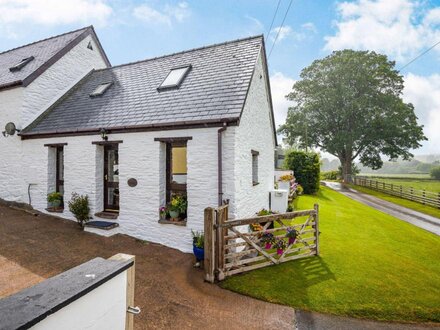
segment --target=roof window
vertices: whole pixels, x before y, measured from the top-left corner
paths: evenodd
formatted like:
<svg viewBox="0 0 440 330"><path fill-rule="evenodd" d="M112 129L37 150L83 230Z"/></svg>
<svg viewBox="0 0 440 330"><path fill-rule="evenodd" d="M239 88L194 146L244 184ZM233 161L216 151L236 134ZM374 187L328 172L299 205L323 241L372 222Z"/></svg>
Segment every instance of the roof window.
<svg viewBox="0 0 440 330"><path fill-rule="evenodd" d="M15 72L20 70L30 62L33 60L34 60L34 56L30 56L30 57L25 58L20 61L20 62L9 68L9 69L11 72Z"/></svg>
<svg viewBox="0 0 440 330"><path fill-rule="evenodd" d="M103 95L109 88L113 83L114 82L106 82L108 83L103 83L97 86L94 91L90 94L90 97L94 97Z"/></svg>
<svg viewBox="0 0 440 330"><path fill-rule="evenodd" d="M185 65L187 66L182 66L171 69L167 76L158 88L159 89L178 88L181 84L187 75L192 66L190 65Z"/></svg>

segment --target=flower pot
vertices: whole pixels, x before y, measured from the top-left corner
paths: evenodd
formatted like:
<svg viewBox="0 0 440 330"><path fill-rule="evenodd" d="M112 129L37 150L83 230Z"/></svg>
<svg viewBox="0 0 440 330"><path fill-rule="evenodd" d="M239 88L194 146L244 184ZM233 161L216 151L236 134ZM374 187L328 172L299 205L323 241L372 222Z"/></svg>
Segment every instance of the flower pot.
<svg viewBox="0 0 440 330"><path fill-rule="evenodd" d="M175 219L179 217L180 214L179 211L171 211L170 209L169 213L170 217Z"/></svg>
<svg viewBox="0 0 440 330"><path fill-rule="evenodd" d="M278 184L278 189L281 190L286 190L289 194L290 190L290 181L279 181Z"/></svg>
<svg viewBox="0 0 440 330"><path fill-rule="evenodd" d="M282 255L283 253L283 249L277 249L277 255Z"/></svg>
<svg viewBox="0 0 440 330"><path fill-rule="evenodd" d="M291 245L295 243L296 239L297 238L289 237L288 240L288 244Z"/></svg>
<svg viewBox="0 0 440 330"><path fill-rule="evenodd" d="M52 207L55 208L59 208L61 204L61 200L55 200L51 202Z"/></svg>
<svg viewBox="0 0 440 330"><path fill-rule="evenodd" d="M265 249L271 249L272 245L271 243L266 243L265 245Z"/></svg>
<svg viewBox="0 0 440 330"><path fill-rule="evenodd" d="M204 260L204 249L202 248L196 247L194 244L193 246L193 252L197 260L197 261L201 261Z"/></svg>

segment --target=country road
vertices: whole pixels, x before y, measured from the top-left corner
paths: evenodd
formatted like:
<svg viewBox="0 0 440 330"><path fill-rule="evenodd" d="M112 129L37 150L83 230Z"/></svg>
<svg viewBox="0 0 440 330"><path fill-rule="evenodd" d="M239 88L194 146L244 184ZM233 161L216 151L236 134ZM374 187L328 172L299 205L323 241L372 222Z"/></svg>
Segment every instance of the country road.
<svg viewBox="0 0 440 330"><path fill-rule="evenodd" d="M335 190L351 198L376 209L419 227L440 236L440 219L399 205L389 202L344 186L340 183L336 182L323 181L324 184L330 188Z"/></svg>

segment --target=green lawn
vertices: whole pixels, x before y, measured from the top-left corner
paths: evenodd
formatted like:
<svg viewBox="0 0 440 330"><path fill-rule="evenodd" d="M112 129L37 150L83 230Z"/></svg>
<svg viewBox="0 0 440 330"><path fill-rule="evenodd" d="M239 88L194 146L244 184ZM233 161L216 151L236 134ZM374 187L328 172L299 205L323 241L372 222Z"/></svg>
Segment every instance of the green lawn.
<svg viewBox="0 0 440 330"><path fill-rule="evenodd" d="M394 321L440 322L440 237L413 226L348 198L337 192L324 187L317 196L301 196L297 206L301 209L310 209L317 201L320 206L321 256L307 258L257 270L244 274L230 277L220 284L223 287L247 295L272 302L288 305L300 309L363 318Z"/></svg>
<svg viewBox="0 0 440 330"><path fill-rule="evenodd" d="M374 196L379 198L414 210L436 217L440 219L440 209L430 206L424 205L420 203L412 201L380 192L365 187L354 185L347 185L352 188L364 193Z"/></svg>

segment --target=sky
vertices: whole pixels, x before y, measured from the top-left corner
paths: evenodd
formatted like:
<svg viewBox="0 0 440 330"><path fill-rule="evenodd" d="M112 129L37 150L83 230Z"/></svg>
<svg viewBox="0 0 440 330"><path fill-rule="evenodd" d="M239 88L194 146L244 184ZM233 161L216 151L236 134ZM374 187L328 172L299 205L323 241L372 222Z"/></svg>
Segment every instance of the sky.
<svg viewBox="0 0 440 330"><path fill-rule="evenodd" d="M129 0L0 0L0 51L5 50L92 24L112 64L121 64L244 37L264 34L269 61L269 70L274 109L277 127L285 121L289 104L285 98L304 67L338 49L373 50L387 55L400 68L440 40L440 0L355 0L351 1L317 0L292 0L291 6L282 25L290 0L280 0L277 15L274 16L279 0L146 0L141 1ZM428 139L414 154L440 153L440 44L425 55L401 70L405 80L404 101L414 103L416 113Z"/></svg>

